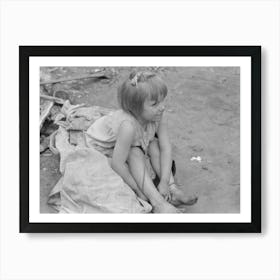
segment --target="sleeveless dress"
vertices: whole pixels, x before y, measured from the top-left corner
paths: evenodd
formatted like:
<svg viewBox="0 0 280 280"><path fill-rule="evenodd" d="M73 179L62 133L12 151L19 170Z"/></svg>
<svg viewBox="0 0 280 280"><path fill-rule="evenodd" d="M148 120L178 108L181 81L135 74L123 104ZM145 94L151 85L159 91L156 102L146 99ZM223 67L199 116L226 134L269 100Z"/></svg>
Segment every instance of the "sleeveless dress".
<svg viewBox="0 0 280 280"><path fill-rule="evenodd" d="M157 122L149 123L148 124L145 130L143 128L135 118L131 115L122 110L118 110L96 120L89 128L85 134L86 143L88 147L92 147L96 149L100 152L107 156L112 157L113 150L115 146L118 131L122 123L126 121L131 122L134 127L135 127L136 131L132 144L132 147L141 147L141 150L146 154L149 143L154 139L159 124Z"/></svg>

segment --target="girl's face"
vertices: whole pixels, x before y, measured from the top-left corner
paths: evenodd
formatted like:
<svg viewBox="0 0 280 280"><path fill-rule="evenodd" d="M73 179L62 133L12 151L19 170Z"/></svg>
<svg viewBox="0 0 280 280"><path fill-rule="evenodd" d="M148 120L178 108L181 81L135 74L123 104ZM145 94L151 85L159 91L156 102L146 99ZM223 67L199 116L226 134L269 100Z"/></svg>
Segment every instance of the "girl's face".
<svg viewBox="0 0 280 280"><path fill-rule="evenodd" d="M146 99L143 105L143 111L141 115L141 117L144 121L149 122L151 122L160 121L163 113L165 109L165 98L163 97L158 100L159 101L149 99L149 98Z"/></svg>

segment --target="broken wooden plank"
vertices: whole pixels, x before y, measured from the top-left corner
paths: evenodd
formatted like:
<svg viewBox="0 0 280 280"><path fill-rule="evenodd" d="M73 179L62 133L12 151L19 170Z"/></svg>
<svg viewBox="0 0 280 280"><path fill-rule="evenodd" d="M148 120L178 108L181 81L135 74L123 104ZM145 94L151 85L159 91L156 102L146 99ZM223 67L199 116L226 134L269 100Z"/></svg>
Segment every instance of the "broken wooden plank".
<svg viewBox="0 0 280 280"><path fill-rule="evenodd" d="M76 77L66 78L56 79L58 80L46 81L40 82L40 85L52 84L64 82L76 80L92 78L99 78L103 77L108 78L105 74L105 72L100 72L89 75L85 75Z"/></svg>
<svg viewBox="0 0 280 280"><path fill-rule="evenodd" d="M64 104L66 100L59 98L47 95L45 95L41 94L40 97L40 98L51 101L55 102L55 103L63 105Z"/></svg>
<svg viewBox="0 0 280 280"><path fill-rule="evenodd" d="M47 101L43 102L42 107L40 104L40 131L43 125L45 120L46 120L50 113L52 106L53 108L54 102L54 101L45 100Z"/></svg>

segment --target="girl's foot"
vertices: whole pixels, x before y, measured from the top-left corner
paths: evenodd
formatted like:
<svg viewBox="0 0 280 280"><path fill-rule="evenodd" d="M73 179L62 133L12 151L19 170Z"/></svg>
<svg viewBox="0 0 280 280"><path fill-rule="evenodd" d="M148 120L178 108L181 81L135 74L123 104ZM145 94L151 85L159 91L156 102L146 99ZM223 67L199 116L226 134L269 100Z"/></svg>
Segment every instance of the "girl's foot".
<svg viewBox="0 0 280 280"><path fill-rule="evenodd" d="M153 206L153 213L181 213L181 211L169 203L168 202L164 202Z"/></svg>
<svg viewBox="0 0 280 280"><path fill-rule="evenodd" d="M177 206L181 204L190 205L192 205L196 203L198 199L198 197L196 194L190 195L187 194L182 191L179 186L174 183L173 183L169 185L172 197L171 202L173 205Z"/></svg>

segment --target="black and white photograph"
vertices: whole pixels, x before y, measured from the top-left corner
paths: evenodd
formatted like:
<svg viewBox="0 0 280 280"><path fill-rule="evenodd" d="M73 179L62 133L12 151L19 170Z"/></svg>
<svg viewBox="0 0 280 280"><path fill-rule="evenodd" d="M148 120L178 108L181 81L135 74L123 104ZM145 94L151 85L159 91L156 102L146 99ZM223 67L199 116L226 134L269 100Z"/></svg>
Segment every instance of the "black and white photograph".
<svg viewBox="0 0 280 280"><path fill-rule="evenodd" d="M115 213L240 213L240 67L155 67L41 67L40 72L40 209L42 213Z"/></svg>
<svg viewBox="0 0 280 280"><path fill-rule="evenodd" d="M258 149L251 154L251 82L252 72L250 52L259 56L259 47L245 48L201 47L205 52L205 56L196 56L196 49L192 47L193 54L188 54L190 47L180 47L181 55L176 54L176 48L150 47L87 48L93 56L82 55L83 47L77 48L78 55L67 56L70 47L45 47L51 54L59 50L56 56L38 56L41 47L33 47L36 55L32 57L32 49L22 46L22 54L31 49L29 60L29 82L30 136L30 162L34 172L30 179L29 216L31 222L113 223L155 223L177 223L183 225L190 223L203 224L227 223L232 226L237 223L252 223L251 200L253 193L250 175L251 166L250 157L256 155ZM115 55L120 49L124 54L128 49L133 55ZM95 55L95 51L105 51L106 55ZM40 139L35 139L40 128ZM65 55L59 55L65 49ZM40 181L39 187L34 183ZM229 55L223 54L224 49Z"/></svg>

